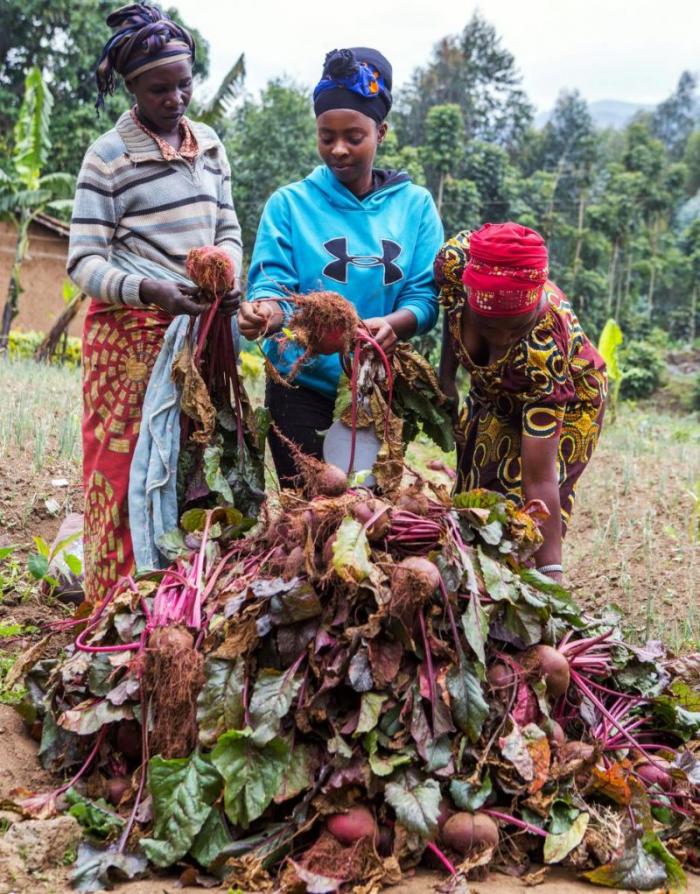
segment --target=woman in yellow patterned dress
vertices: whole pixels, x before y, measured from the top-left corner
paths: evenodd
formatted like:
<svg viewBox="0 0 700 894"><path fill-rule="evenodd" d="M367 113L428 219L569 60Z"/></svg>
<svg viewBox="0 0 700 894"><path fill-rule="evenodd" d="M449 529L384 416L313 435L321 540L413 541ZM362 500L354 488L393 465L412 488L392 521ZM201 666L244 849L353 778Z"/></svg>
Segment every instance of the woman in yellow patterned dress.
<svg viewBox="0 0 700 894"><path fill-rule="evenodd" d="M516 224L487 224L475 233L462 232L446 242L436 257L435 273L446 314L440 370L441 388L457 401L455 378L459 363L469 372L471 386L458 420L458 487L465 490L480 487L501 492L519 504L532 500L543 500L550 514L541 529L545 539L535 558L538 569L559 581L562 576L562 541L572 512L576 485L596 446L603 419L607 386L604 362L583 331L566 297L548 278L547 248L539 233Z"/></svg>

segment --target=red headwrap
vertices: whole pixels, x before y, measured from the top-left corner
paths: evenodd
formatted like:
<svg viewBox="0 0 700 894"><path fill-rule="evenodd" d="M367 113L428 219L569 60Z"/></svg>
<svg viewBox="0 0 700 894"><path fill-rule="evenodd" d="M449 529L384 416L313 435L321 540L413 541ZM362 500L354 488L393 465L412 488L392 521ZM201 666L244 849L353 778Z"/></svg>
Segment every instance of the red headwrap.
<svg viewBox="0 0 700 894"><path fill-rule="evenodd" d="M548 276L548 251L543 239L536 231L512 222L498 224L486 224L479 230L471 234L469 242L469 261L463 276L463 284L468 287L468 298L470 306L475 312L488 316L514 316L530 312L537 306L541 293L541 288Z"/></svg>

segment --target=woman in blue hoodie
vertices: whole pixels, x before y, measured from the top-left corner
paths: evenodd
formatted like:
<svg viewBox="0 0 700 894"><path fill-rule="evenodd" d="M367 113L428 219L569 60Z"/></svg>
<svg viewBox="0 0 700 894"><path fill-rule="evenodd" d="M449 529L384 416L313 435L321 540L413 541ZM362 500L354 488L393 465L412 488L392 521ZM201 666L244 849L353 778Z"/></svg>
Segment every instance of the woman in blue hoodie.
<svg viewBox="0 0 700 894"><path fill-rule="evenodd" d="M392 68L382 54L370 48L333 50L326 58L322 77L313 94L319 154L324 163L303 180L277 190L267 202L260 222L248 277L248 298L239 311L240 331L251 340L267 335L264 352L280 373L287 374L301 351L290 345L281 353L276 336L294 308L284 299L288 294L335 290L355 305L361 320L388 353L396 342L430 330L436 323L439 308L431 263L443 240L443 230L434 202L426 189L412 184L406 173L374 169L376 152L387 133L386 117L391 107ZM339 355L316 357L301 369L293 389L268 381L266 401L277 429L309 455L321 458L324 433L331 424L341 366ZM288 449L273 431L269 439L273 458L281 483L287 485L297 472Z"/></svg>

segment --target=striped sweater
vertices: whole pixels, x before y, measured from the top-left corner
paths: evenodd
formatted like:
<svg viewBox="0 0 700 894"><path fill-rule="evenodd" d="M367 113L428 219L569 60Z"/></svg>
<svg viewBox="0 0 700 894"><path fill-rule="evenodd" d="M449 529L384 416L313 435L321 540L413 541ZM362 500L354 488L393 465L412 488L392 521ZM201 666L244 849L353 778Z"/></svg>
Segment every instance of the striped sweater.
<svg viewBox="0 0 700 894"><path fill-rule="evenodd" d="M86 153L78 179L72 218L67 271L70 277L86 294L107 303L143 307L139 294L140 283L144 278L169 280L191 285L184 272L187 252L194 247L215 244L229 252L240 275L242 255L240 229L232 201L229 164L222 144L212 129L201 123L189 122L201 150L193 164L181 159L165 161L155 141L135 124L129 112L124 112L112 130L99 137Z"/></svg>

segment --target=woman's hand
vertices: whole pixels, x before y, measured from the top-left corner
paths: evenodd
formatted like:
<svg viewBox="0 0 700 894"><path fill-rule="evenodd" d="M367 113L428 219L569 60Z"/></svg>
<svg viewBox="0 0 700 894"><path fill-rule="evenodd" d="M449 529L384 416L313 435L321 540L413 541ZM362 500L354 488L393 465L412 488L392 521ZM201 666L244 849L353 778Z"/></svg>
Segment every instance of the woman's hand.
<svg viewBox="0 0 700 894"><path fill-rule="evenodd" d="M199 315L210 306L210 302L195 299L199 294L199 290L194 287L186 287L170 281L143 279L140 285L139 298L146 304L155 305L171 316L186 314L193 316Z"/></svg>
<svg viewBox="0 0 700 894"><path fill-rule="evenodd" d="M232 289L223 295L219 308L222 313L227 316L231 316L237 312L241 304L241 298L242 294L240 289Z"/></svg>
<svg viewBox="0 0 700 894"><path fill-rule="evenodd" d="M284 321L284 314L276 300L252 301L245 301L240 304L238 319L240 333L248 340L253 341L263 336L274 334L281 329Z"/></svg>
<svg viewBox="0 0 700 894"><path fill-rule="evenodd" d="M395 330L385 317L376 317L363 320L357 334L362 335L363 329L369 332L369 333L388 356L393 351L398 341Z"/></svg>

